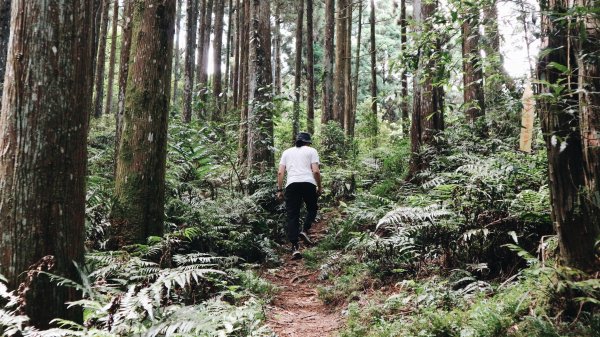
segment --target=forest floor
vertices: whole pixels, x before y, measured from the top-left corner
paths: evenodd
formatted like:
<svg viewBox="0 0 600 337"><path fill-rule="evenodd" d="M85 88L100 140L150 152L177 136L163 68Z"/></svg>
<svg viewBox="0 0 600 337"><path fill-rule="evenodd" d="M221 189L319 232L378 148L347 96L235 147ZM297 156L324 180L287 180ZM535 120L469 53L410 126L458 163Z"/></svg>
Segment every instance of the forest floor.
<svg viewBox="0 0 600 337"><path fill-rule="evenodd" d="M307 267L304 259L292 260L290 254L286 251L285 260L282 266L276 269L268 270L263 273L263 277L270 281L278 290L273 300L267 307L267 325L280 337L317 337L335 336L343 321L340 307L326 304L318 297L318 286L324 285L326 281L319 279L319 270L313 270ZM327 227L327 215L313 226L311 233L311 239L314 245L318 245L319 240L326 235ZM300 246L305 250L306 246Z"/></svg>

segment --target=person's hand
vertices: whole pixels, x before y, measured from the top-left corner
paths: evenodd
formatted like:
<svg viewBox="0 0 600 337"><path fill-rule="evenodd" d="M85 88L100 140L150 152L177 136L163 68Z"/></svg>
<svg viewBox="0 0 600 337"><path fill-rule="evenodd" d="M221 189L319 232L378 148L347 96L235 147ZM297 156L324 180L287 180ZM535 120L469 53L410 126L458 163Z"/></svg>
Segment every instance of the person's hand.
<svg viewBox="0 0 600 337"><path fill-rule="evenodd" d="M276 195L277 199L277 200L282 201L284 200L284 195L282 191L278 191Z"/></svg>
<svg viewBox="0 0 600 337"><path fill-rule="evenodd" d="M322 188L318 187L320 188L317 188L317 196L321 196L323 191L322 192Z"/></svg>

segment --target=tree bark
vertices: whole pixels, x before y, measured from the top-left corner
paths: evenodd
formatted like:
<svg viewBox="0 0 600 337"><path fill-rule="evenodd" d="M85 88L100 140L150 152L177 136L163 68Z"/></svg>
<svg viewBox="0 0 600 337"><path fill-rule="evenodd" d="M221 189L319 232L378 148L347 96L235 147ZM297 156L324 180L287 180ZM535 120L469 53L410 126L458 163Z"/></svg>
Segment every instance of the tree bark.
<svg viewBox="0 0 600 337"><path fill-rule="evenodd" d="M337 11L336 31L335 42L335 74L339 74L334 77L334 93L333 114L332 119L338 122L343 129L344 124L343 122L345 103L345 81L346 67L347 63L345 62L346 56L347 22L346 24L347 8L347 0L338 0L336 5Z"/></svg>
<svg viewBox="0 0 600 337"><path fill-rule="evenodd" d="M122 135L119 152L115 182L115 200L111 216L111 221L114 232L112 239L116 247L136 243L144 243L149 235L162 235L163 229L165 186L165 172L167 145L167 129L170 93L175 11L175 0L135 0L132 27L132 43L129 75L127 82L127 91Z"/></svg>
<svg viewBox="0 0 600 337"><path fill-rule="evenodd" d="M363 5L363 1L361 0L358 3L359 8L358 19L358 24L357 41L355 61L355 68L353 92L352 96L353 100L352 107L351 107L353 114L353 119L355 119L358 101L358 88L359 84L360 62L360 56L362 33L362 25Z"/></svg>
<svg viewBox="0 0 600 337"><path fill-rule="evenodd" d="M324 125L333 119L334 101L334 93L333 89L334 85L333 75L334 67L334 42L335 20L335 0L325 0L325 14L326 18L324 35L323 76L323 91L322 114L322 124Z"/></svg>
<svg viewBox="0 0 600 337"><path fill-rule="evenodd" d="M243 21L242 37L242 41L240 53L241 55L239 77L239 94L240 118L238 154L240 163L247 163L248 155L248 102L249 94L248 90L249 74L249 61L250 39L250 0L245 0L241 21Z"/></svg>
<svg viewBox="0 0 600 337"><path fill-rule="evenodd" d="M306 21L307 27L306 26L307 52L307 77L308 83L307 106L307 129L310 134L314 133L314 116L315 94L314 65L314 45L313 10L313 0L307 0L306 7L307 17Z"/></svg>
<svg viewBox="0 0 600 337"><path fill-rule="evenodd" d="M282 68L281 53L281 16L281 5L280 1L277 1L275 7L275 17L274 48L275 68L274 72L275 92L277 96L281 95L282 90L281 73Z"/></svg>
<svg viewBox="0 0 600 337"><path fill-rule="evenodd" d="M238 86L239 80L240 60L240 56L241 34L242 30L240 18L241 8L240 0L236 0L235 30L234 39L234 61L232 69L231 83L232 93L233 107L238 108L239 100L238 102L239 90Z"/></svg>
<svg viewBox="0 0 600 337"><path fill-rule="evenodd" d="M410 122L409 117L409 110L408 87L408 79L407 72L408 64L406 64L402 67L401 76L401 96L402 98L400 106L401 114L402 131L404 135L410 134L409 133ZM400 9L400 21L401 39L402 57L405 63L407 61L407 51L408 47L407 40L407 26L406 4L406 0L401 0Z"/></svg>
<svg viewBox="0 0 600 337"><path fill-rule="evenodd" d="M201 34L202 42L199 44L198 49L200 59L197 65L197 73L199 96L199 100L203 103L201 113L207 114L206 108L208 85L208 61L212 24L213 0L206 0L204 11L204 16L201 22L202 30Z"/></svg>
<svg viewBox="0 0 600 337"><path fill-rule="evenodd" d="M129 70L129 63L131 46L132 32L133 6L133 0L124 0L124 11L123 30L121 43L119 76L118 83L118 102L117 111L115 116L116 122L115 153L115 173L116 171L116 165L120 143L123 122L123 118L125 111L125 100L127 85L127 81Z"/></svg>
<svg viewBox="0 0 600 337"><path fill-rule="evenodd" d="M60 318L82 322L82 309L68 308L66 302L79 300L82 294L72 288L58 287L39 271L46 271L78 281L78 274L73 262L83 263L85 223L85 185L87 154L86 142L91 94L89 87L92 83L92 3L55 0L50 2L34 1L17 1L12 4L12 35L10 40L5 78L5 87L0 115L0 229L0 273L7 278L9 288L24 292L25 312L30 318L30 323L39 328L47 328L51 319Z"/></svg>
<svg viewBox="0 0 600 337"><path fill-rule="evenodd" d="M271 44L270 21L270 6L268 1L260 0L250 0L250 36L248 96L250 107L248 114L248 167L251 175L266 173L274 167L274 155L271 149L273 145L273 106L272 87L273 83L271 69Z"/></svg>
<svg viewBox="0 0 600 337"><path fill-rule="evenodd" d="M302 51L303 29L304 0L297 0L297 17L295 31L296 32L295 39L295 56L294 79L294 92L293 115L292 121L293 125L292 135L291 139L295 138L299 131L300 119L300 98L301 90L302 68Z"/></svg>
<svg viewBox="0 0 600 337"><path fill-rule="evenodd" d="M233 51L232 47L233 33L234 28L235 30L233 15L234 17L234 10L232 0L229 0L228 7L228 22L227 35L226 60L225 76L224 80L223 107L223 113L227 113L229 110L228 104L229 102L229 92L231 81L231 60Z"/></svg>
<svg viewBox="0 0 600 337"><path fill-rule="evenodd" d="M10 31L11 2L11 0L0 0L0 81L2 81L0 84L0 99L2 95L5 72L6 66L8 47Z"/></svg>
<svg viewBox="0 0 600 337"><path fill-rule="evenodd" d="M468 3L465 12L465 17L462 26L462 44L463 66L463 96L467 121L472 124L479 118L485 115L485 109L483 85L483 64L482 66L479 45L479 40L480 36L479 29L479 8Z"/></svg>
<svg viewBox="0 0 600 337"><path fill-rule="evenodd" d="M224 22L224 0L215 0L215 13L214 34L213 49L214 53L213 58L213 93L214 101L213 120L218 121L222 119L221 103L222 85L222 71L221 67L222 59L223 32Z"/></svg>
<svg viewBox="0 0 600 337"><path fill-rule="evenodd" d="M179 37L181 29L181 20L182 14L183 0L177 0L176 7L177 5L176 14L175 32L174 43L175 44L174 51L174 63L173 67L174 75L173 91L172 102L175 106L177 103L179 85L180 69L180 54Z"/></svg>
<svg viewBox="0 0 600 337"><path fill-rule="evenodd" d="M99 40L96 59L95 84L94 111L94 117L99 118L102 114L102 104L104 96L104 77L105 65L106 47L109 13L110 0L102 0L101 19L99 35Z"/></svg>
<svg viewBox="0 0 600 337"><path fill-rule="evenodd" d="M118 0L113 1L113 10L111 30L111 44L109 60L108 84L107 89L108 87L106 98L104 114L109 115L112 108L113 88L114 77L116 60L116 53L117 35L118 27L119 9L119 5Z"/></svg>
<svg viewBox="0 0 600 337"><path fill-rule="evenodd" d="M371 112L375 123L373 131L377 134L377 94L377 74L376 51L375 28L375 5L374 0L371 0L370 27L370 45L371 67Z"/></svg>
<svg viewBox="0 0 600 337"><path fill-rule="evenodd" d="M343 119L343 125L346 137L352 137L354 130L354 123L352 107L353 98L352 97L352 51L352 21L353 3L349 0L346 11L346 21L347 27L346 34L345 69L344 83L345 97Z"/></svg>
<svg viewBox="0 0 600 337"><path fill-rule="evenodd" d="M192 111L192 103L194 83L194 65L196 49L196 34L197 14L198 10L197 5L198 4L197 0L186 0L186 50L184 64L184 86L183 109L182 118L183 122L188 123L191 121Z"/></svg>

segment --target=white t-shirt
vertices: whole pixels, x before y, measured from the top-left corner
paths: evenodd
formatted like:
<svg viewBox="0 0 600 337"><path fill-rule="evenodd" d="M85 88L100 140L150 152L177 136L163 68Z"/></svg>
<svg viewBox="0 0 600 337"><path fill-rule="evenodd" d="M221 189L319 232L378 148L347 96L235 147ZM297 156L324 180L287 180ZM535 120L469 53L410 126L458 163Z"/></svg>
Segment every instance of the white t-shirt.
<svg viewBox="0 0 600 337"><path fill-rule="evenodd" d="M280 162L280 165L285 165L287 173L286 187L292 183L305 182L311 183L317 185L313 175L312 168L313 163L319 163L319 157L316 149L308 146L304 146L300 147L293 147L288 149L283 152Z"/></svg>

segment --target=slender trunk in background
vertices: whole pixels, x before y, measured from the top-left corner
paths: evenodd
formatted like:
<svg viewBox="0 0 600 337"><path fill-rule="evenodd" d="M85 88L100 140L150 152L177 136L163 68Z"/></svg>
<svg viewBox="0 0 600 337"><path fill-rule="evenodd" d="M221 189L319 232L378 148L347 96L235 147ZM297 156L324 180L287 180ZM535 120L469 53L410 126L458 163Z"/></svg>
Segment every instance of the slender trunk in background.
<svg viewBox="0 0 600 337"><path fill-rule="evenodd" d="M235 30L234 39L234 63L232 69L232 79L231 84L233 93L232 95L233 105L234 109L239 107L239 94L240 60L240 49L242 38L241 40L243 28L241 25L240 14L242 11L240 0L236 0Z"/></svg>
<svg viewBox="0 0 600 337"><path fill-rule="evenodd" d="M413 82L414 88L411 133L411 159L409 168L408 179L414 178L417 173L428 167L428 162L422 155L423 147L434 145L434 136L438 131L443 129L443 91L433 82L439 72L436 55L435 51L440 49L440 44L425 40L418 53L418 66L414 75ZM422 36L433 30L431 18L437 9L437 1L424 3L420 0L414 0L414 8L415 29Z"/></svg>
<svg viewBox="0 0 600 337"><path fill-rule="evenodd" d="M336 76L334 76L334 93L333 114L332 119L338 122L343 129L344 125L343 121L345 104L345 78L347 61L346 63L346 53L347 25L346 21L347 11L347 0L338 0L336 7L337 11L337 14L335 44L335 72Z"/></svg>
<svg viewBox="0 0 600 337"><path fill-rule="evenodd" d="M313 12L313 0L307 0L306 9L307 17L306 21L307 25L306 29L307 35L306 34L307 48L307 75L308 83L307 106L307 131L312 134L314 131L314 111L315 91L314 68L314 43Z"/></svg>
<svg viewBox="0 0 600 337"><path fill-rule="evenodd" d="M269 2L262 0L250 0L250 34L248 98L250 106L248 117L248 167L250 175L263 174L272 170L274 165L274 155L272 151L273 143L273 111L271 53L270 10Z"/></svg>
<svg viewBox="0 0 600 337"><path fill-rule="evenodd" d="M180 54L179 37L181 29L181 20L182 14L183 0L177 0L176 7L177 5L176 14L175 32L174 51L174 66L173 64L174 71L174 75L173 92L172 101L173 105L177 105L179 82L180 72Z"/></svg>
<svg viewBox="0 0 600 337"><path fill-rule="evenodd" d="M148 236L160 236L163 232L168 119L175 15L175 0L144 0L145 6L135 5L132 26L132 44L125 110L115 181L115 199L111 214L112 249L135 243L145 243Z"/></svg>
<svg viewBox="0 0 600 337"><path fill-rule="evenodd" d="M403 64L401 74L401 99L402 99L400 107L401 113L402 131L404 135L408 135L410 126L409 115L408 86L407 72L408 64ZM407 63L407 51L408 47L407 40L407 25L406 4L406 0L401 0L400 9L400 21L401 37L402 59Z"/></svg>
<svg viewBox="0 0 600 337"><path fill-rule="evenodd" d="M203 69L202 67L204 55L204 37L206 30L207 11L212 14L212 1L209 8L207 9L209 5L206 0L198 0L199 5L198 18L197 37L196 66L196 72L195 77L197 84L197 88L199 92L204 88L200 87Z"/></svg>
<svg viewBox="0 0 600 337"><path fill-rule="evenodd" d="M483 68L479 46L479 8L471 5L464 5L469 7L465 9L465 17L462 26L462 44L463 66L463 84L464 88L463 93L466 117L468 122L472 124L479 118L485 116L485 110L483 84Z"/></svg>
<svg viewBox="0 0 600 337"><path fill-rule="evenodd" d="M73 288L57 286L44 272L81 282L74 261L80 265L84 262L85 217L85 191L87 152L87 137L92 79L92 7L90 1L56 1L14 1L12 11L12 32L7 54L5 82L0 121L0 205L0 273L7 278L9 290L19 289L20 313L31 318L27 324L42 329L49 328L51 319L58 318L82 322L82 310L77 306L69 308L67 303L81 299L81 293Z"/></svg>
<svg viewBox="0 0 600 337"><path fill-rule="evenodd" d="M92 67L93 75L92 79L95 77L96 65L97 57L97 53L99 41L102 13L102 6L103 0L92 0L93 11L92 43L93 56L92 57ZM94 93L94 81L92 80L92 85L89 89L92 94ZM93 105L90 108L90 113L93 114Z"/></svg>
<svg viewBox="0 0 600 337"><path fill-rule="evenodd" d="M0 0L0 99L2 95L7 56L10 31L11 4L11 0Z"/></svg>
<svg viewBox="0 0 600 337"><path fill-rule="evenodd" d="M239 76L239 98L240 113L238 153L240 163L247 163L248 155L248 98L249 64L250 32L250 1L254 0L245 0L241 17L243 27L242 32L242 42L240 52L241 56Z"/></svg>
<svg viewBox="0 0 600 337"><path fill-rule="evenodd" d="M343 120L343 124L346 136L350 138L353 137L354 129L354 120L352 108L353 103L352 78L352 54L351 50L352 44L351 42L352 34L353 1L348 1L346 20L347 28L345 60L346 63L345 68L344 84L345 98Z"/></svg>
<svg viewBox="0 0 600 337"><path fill-rule="evenodd" d="M232 0L229 0L228 7L228 22L227 35L226 60L226 69L225 71L223 101L223 112L226 113L228 112L228 106L229 98L228 100L229 89L231 81L231 58L233 57L232 53L233 49L232 48L233 30L235 29L233 15L234 17L234 10Z"/></svg>
<svg viewBox="0 0 600 337"><path fill-rule="evenodd" d="M300 102L301 90L302 68L302 56L303 24L304 4L304 0L297 0L297 17L295 29L295 56L294 79L294 92L293 115L292 121L293 125L292 136L291 140L295 138L299 131L300 123Z"/></svg>
<svg viewBox="0 0 600 337"><path fill-rule="evenodd" d="M335 0L325 0L325 13L326 19L324 31L323 72L323 91L322 114L322 125L326 125L329 121L333 119L334 94L333 92L334 82L333 78L334 64L334 42L335 20Z"/></svg>
<svg viewBox="0 0 600 337"><path fill-rule="evenodd" d="M362 32L362 25L363 5L363 1L359 0L358 4L359 8L358 19L358 24L357 43L355 61L355 68L353 92L353 101L351 109L352 109L353 118L355 119L357 107L358 99L358 93L360 65L361 36Z"/></svg>
<svg viewBox="0 0 600 337"><path fill-rule="evenodd" d="M118 88L118 102L116 114L115 116L116 120L115 154L115 159L118 158L118 153L122 130L124 111L125 113L125 100L129 67L130 52L131 48L132 30L133 0L124 0L124 10L123 29L120 52ZM116 159L115 161L115 173L116 171Z"/></svg>
<svg viewBox="0 0 600 337"><path fill-rule="evenodd" d="M281 2L277 0L275 7L275 21L274 44L274 48L275 68L274 72L275 92L277 96L281 95L282 90L281 73L282 68L281 53L281 12Z"/></svg>
<svg viewBox="0 0 600 337"><path fill-rule="evenodd" d="M225 0L215 0L215 16L214 31L213 52L214 50L213 59L213 91L212 95L214 98L214 110L212 114L212 119L219 122L222 118L221 104L222 98L221 96L222 92L222 70L221 66L222 62L222 46L223 38L224 16L224 6Z"/></svg>
<svg viewBox="0 0 600 337"><path fill-rule="evenodd" d="M186 48L184 64L184 83L183 104L182 121L188 124L191 120L192 114L192 105L194 82L194 65L196 49L196 40L197 8L198 0L186 0Z"/></svg>
<svg viewBox="0 0 600 337"><path fill-rule="evenodd" d="M202 44L198 48L201 55L200 61L198 65L198 89L200 93L199 98L203 107L200 113L205 115L207 117L208 112L206 108L207 101L208 83L208 60L212 27L213 0L207 0L204 15L202 22Z"/></svg>
<svg viewBox="0 0 600 337"><path fill-rule="evenodd" d="M113 100L113 91L114 77L116 61L116 53L117 35L118 27L119 9L119 5L118 0L115 0L113 4L113 10L111 26L111 44L109 60L109 66L107 92L104 113L105 115L109 115L111 111L112 107Z"/></svg>
<svg viewBox="0 0 600 337"><path fill-rule="evenodd" d="M98 38L99 40L96 59L95 84L94 111L94 117L99 118L102 114L102 104L104 96L104 77L105 65L106 47L109 13L110 0L102 0L101 19L100 29Z"/></svg>
<svg viewBox="0 0 600 337"><path fill-rule="evenodd" d="M370 17L370 45L371 67L371 84L370 88L371 96L371 111L373 116L374 122L374 127L373 131L377 134L378 126L378 121L377 117L378 113L377 104L377 82L376 51L375 28L375 7L374 0L371 0L370 5L371 10Z"/></svg>

